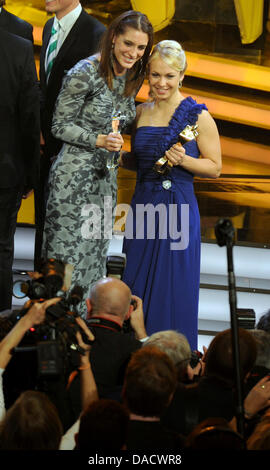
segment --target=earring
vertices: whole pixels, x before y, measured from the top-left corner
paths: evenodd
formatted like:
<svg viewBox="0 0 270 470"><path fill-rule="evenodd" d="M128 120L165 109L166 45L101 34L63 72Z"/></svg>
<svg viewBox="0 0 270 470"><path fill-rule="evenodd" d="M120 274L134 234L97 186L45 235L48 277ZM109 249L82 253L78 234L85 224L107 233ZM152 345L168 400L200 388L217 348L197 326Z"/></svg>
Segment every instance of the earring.
<svg viewBox="0 0 270 470"><path fill-rule="evenodd" d="M179 88L183 87L182 86L182 81L180 81L179 84Z"/></svg>
<svg viewBox="0 0 270 470"><path fill-rule="evenodd" d="M112 43L110 54L110 64L112 69L113 69L114 57L114 43Z"/></svg>
<svg viewBox="0 0 270 470"><path fill-rule="evenodd" d="M143 61L141 57L138 62L137 71L137 75L140 75L142 73L143 69Z"/></svg>

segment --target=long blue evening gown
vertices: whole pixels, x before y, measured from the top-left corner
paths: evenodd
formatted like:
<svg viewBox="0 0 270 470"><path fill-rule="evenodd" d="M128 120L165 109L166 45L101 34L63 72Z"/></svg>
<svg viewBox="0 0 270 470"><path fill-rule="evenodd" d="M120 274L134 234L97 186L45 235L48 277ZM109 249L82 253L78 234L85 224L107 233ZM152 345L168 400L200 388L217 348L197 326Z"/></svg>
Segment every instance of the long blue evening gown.
<svg viewBox="0 0 270 470"><path fill-rule="evenodd" d="M133 293L143 299L146 328L148 335L158 331L172 329L183 333L187 338L192 349L197 349L199 284L200 280L200 216L193 186L193 174L176 165L167 176L159 175L152 170L154 164L178 139L178 135L186 126L195 124L202 109L207 109L204 104L198 104L191 97L187 97L180 103L171 119L168 127L143 126L138 128L134 139L133 150L137 160L137 183L127 219L123 249L127 257L127 263L123 278ZM194 140L185 144L186 154L195 158L199 158L199 151L196 141ZM176 228L179 234L177 239L175 232ZM171 249L177 243L176 249Z"/></svg>

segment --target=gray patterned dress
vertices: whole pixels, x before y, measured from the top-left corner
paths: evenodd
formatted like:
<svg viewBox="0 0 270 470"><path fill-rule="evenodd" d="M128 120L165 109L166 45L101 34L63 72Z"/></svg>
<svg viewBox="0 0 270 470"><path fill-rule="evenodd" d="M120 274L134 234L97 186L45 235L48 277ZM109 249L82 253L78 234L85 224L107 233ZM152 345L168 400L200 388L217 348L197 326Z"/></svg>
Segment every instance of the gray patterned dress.
<svg viewBox="0 0 270 470"><path fill-rule="evenodd" d="M112 131L112 117L115 109L125 115L125 126L130 125L135 117L135 108L134 97L124 97L125 77L115 77L112 92L98 72L98 56L96 55L77 63L67 74L57 101L52 128L53 135L63 141L63 145L51 169L49 179L49 192L44 233L43 256L57 258L73 265L72 286L79 285L84 288L84 300L87 296L90 285L106 273L106 258L113 221L113 211L116 204L117 193L116 170L107 170L106 161L110 153L104 149L96 148L95 144L98 134L107 134Z"/></svg>

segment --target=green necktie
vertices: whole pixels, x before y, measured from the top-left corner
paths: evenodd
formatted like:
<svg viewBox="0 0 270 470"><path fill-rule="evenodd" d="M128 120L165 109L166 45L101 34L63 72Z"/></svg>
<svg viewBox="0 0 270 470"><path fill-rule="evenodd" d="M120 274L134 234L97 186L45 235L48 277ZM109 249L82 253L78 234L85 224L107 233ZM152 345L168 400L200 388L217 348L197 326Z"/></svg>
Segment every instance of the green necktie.
<svg viewBox="0 0 270 470"><path fill-rule="evenodd" d="M48 82L51 71L56 55L57 46L58 40L59 27L59 23L57 22L55 26L57 27L53 26L51 32L51 37L48 46L47 59L46 76Z"/></svg>

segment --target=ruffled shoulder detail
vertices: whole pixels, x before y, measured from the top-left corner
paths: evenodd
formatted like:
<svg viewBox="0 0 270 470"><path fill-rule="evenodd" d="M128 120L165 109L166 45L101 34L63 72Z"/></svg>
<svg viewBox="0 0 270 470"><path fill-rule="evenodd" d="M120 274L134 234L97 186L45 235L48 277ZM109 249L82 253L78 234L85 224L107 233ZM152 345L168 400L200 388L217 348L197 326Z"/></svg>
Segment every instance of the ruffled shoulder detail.
<svg viewBox="0 0 270 470"><path fill-rule="evenodd" d="M178 141L178 136L181 131L188 125L193 125L197 122L198 116L203 110L208 110L205 104L198 104L192 97L188 97L181 101L181 102L176 109L170 121L168 126L164 129L155 149L155 155L159 156L164 154L166 150Z"/></svg>
<svg viewBox="0 0 270 470"><path fill-rule="evenodd" d="M186 125L194 125L198 119L198 115L204 110L208 110L205 104L199 104L191 97L187 97L182 101L176 109L173 115L169 124L169 127L175 128L181 126L183 123L184 125L183 129ZM179 133L182 129L180 129Z"/></svg>

